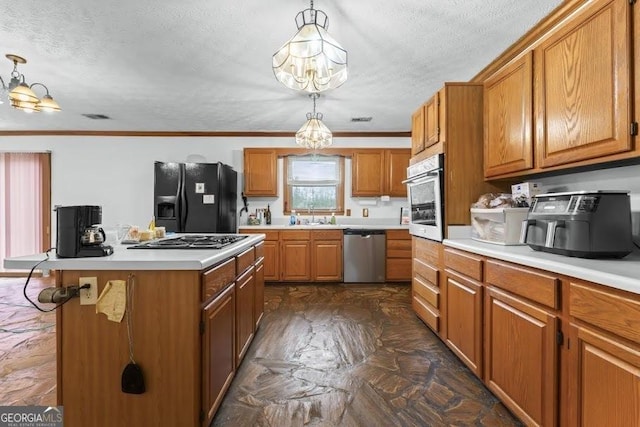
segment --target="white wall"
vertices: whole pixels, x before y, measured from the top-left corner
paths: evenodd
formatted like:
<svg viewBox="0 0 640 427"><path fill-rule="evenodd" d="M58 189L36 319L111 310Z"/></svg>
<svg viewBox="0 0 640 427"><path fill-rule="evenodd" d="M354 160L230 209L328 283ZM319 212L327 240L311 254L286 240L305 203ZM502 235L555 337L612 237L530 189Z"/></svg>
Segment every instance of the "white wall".
<svg viewBox="0 0 640 427"><path fill-rule="evenodd" d="M294 138L278 137L265 138L193 137L104 137L82 136L22 136L18 137L0 137L0 151L51 151L52 165L52 205L101 205L103 210L103 223L107 226L123 223L146 226L153 214L153 161L191 162L221 162L231 165L238 173L239 195L242 187L243 177L243 162L242 151L244 147L286 147L295 145ZM410 148L410 138L334 138L334 147ZM377 201L375 206L367 205L370 219L385 219L399 222L400 207L406 205L406 200L394 198L390 203ZM251 212L270 203L274 221L284 221L282 210L282 198L249 198L249 207ZM350 161L345 164L346 172L346 208L352 209L353 221L361 217L362 210L358 199L350 198ZM239 196L238 201L238 213L243 204ZM283 161L279 161L279 180ZM246 222L246 213L239 223ZM51 218L55 225L55 214ZM364 202L374 202L373 198Z"/></svg>

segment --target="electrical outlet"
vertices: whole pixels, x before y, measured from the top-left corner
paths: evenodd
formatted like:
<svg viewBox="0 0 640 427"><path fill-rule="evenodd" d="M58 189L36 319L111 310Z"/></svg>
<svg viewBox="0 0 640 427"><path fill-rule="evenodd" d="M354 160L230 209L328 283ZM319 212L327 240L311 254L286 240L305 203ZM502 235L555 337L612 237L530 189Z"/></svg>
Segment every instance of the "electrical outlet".
<svg viewBox="0 0 640 427"><path fill-rule="evenodd" d="M84 289L80 289L80 305L95 305L97 301L98 295L97 277L79 277L79 286L82 286L86 284L90 284L90 288Z"/></svg>

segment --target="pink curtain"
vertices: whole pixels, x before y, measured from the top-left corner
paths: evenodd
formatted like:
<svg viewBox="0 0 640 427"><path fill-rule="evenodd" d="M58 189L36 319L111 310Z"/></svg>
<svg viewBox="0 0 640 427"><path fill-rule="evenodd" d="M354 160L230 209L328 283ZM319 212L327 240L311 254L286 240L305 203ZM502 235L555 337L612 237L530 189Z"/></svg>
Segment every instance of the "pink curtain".
<svg viewBox="0 0 640 427"><path fill-rule="evenodd" d="M0 259L42 252L44 248L43 235L43 172L43 153L0 153ZM2 264L0 264L0 271L2 271Z"/></svg>

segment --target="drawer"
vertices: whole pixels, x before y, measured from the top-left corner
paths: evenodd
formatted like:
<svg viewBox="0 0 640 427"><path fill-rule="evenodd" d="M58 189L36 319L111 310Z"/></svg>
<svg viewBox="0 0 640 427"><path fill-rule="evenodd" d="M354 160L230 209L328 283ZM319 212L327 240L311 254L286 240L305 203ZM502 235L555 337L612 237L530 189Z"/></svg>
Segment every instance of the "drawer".
<svg viewBox="0 0 640 427"><path fill-rule="evenodd" d="M448 248L444 248L444 259L445 267L467 276L478 281L482 281L483 260L479 257L468 253Z"/></svg>
<svg viewBox="0 0 640 427"><path fill-rule="evenodd" d="M293 231L280 231L280 240L304 240L309 241L311 238L311 232L308 230L297 230Z"/></svg>
<svg viewBox="0 0 640 427"><path fill-rule="evenodd" d="M314 240L343 240L343 234L342 230L313 230L313 236Z"/></svg>
<svg viewBox="0 0 640 427"><path fill-rule="evenodd" d="M413 297L418 296L435 308L438 309L440 308L440 292L438 288L423 280L419 277L414 277L412 284Z"/></svg>
<svg viewBox="0 0 640 427"><path fill-rule="evenodd" d="M428 264L439 267L441 266L441 258L442 244L434 241L417 237L412 237L413 257L425 262Z"/></svg>
<svg viewBox="0 0 640 427"><path fill-rule="evenodd" d="M428 281L432 286L439 287L439 270L419 260L414 258L413 261L413 268L414 276L418 275L424 280Z"/></svg>
<svg viewBox="0 0 640 427"><path fill-rule="evenodd" d="M640 344L640 295L627 296L621 292L614 293L602 288L580 283L571 282L569 293L569 307L570 315L583 321Z"/></svg>
<svg viewBox="0 0 640 427"><path fill-rule="evenodd" d="M411 235L410 235L408 230L386 230L386 236L387 240L411 240Z"/></svg>
<svg viewBox="0 0 640 427"><path fill-rule="evenodd" d="M238 233L245 234L265 234L265 240L278 240L279 238L279 231L267 229L242 228L240 228Z"/></svg>
<svg viewBox="0 0 640 427"><path fill-rule="evenodd" d="M202 302L206 301L220 292L228 284L232 283L236 276L236 267L235 258L233 258L203 273L202 282Z"/></svg>
<svg viewBox="0 0 640 427"><path fill-rule="evenodd" d="M255 249L256 248L252 247L236 256L236 275L238 275L245 271L246 269L254 263L255 259Z"/></svg>
<svg viewBox="0 0 640 427"><path fill-rule="evenodd" d="M551 308L556 309L560 309L560 280L556 277L546 273L523 267L492 260L487 260L485 268L485 281L488 283Z"/></svg>
<svg viewBox="0 0 640 427"><path fill-rule="evenodd" d="M440 327L439 318L439 314L437 310L433 309L430 305L423 301L420 297L414 296L412 299L412 307L420 319L431 328L434 332L439 333L439 325Z"/></svg>
<svg viewBox="0 0 640 427"><path fill-rule="evenodd" d="M386 261L386 281L411 281L411 259L409 258L406 259L402 258L387 258Z"/></svg>
<svg viewBox="0 0 640 427"><path fill-rule="evenodd" d="M255 259L259 259L264 257L264 242L261 242L255 245Z"/></svg>
<svg viewBox="0 0 640 427"><path fill-rule="evenodd" d="M386 240L386 256L389 258L406 258L410 259L412 256L412 247L411 240Z"/></svg>

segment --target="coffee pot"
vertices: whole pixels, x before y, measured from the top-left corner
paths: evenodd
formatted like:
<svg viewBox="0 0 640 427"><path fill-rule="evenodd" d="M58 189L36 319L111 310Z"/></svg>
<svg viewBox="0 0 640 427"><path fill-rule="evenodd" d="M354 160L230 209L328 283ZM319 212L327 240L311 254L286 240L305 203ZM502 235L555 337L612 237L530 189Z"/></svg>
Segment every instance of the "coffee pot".
<svg viewBox="0 0 640 427"><path fill-rule="evenodd" d="M83 232L81 236L81 244L86 246L95 245L99 245L105 243L106 237L104 230L100 227L96 225L93 225L86 228Z"/></svg>

